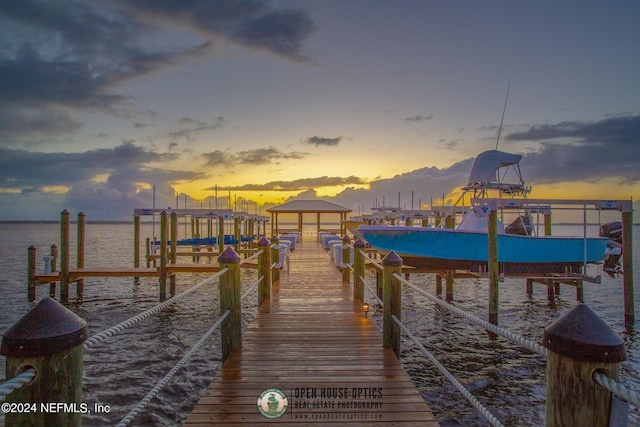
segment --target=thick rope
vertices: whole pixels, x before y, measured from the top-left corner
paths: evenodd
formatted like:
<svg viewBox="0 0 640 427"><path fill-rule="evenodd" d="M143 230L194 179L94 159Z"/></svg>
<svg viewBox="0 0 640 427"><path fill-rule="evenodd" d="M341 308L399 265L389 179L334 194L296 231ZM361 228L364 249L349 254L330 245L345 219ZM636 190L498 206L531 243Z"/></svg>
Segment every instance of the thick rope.
<svg viewBox="0 0 640 427"><path fill-rule="evenodd" d="M178 302L188 295L194 292L201 287L212 282L214 280L218 278L228 271L228 267L222 268L222 270L181 293L135 316L120 323L97 334L87 339L83 345L85 349L89 349L96 344L103 341L112 336L163 310L168 307Z"/></svg>
<svg viewBox="0 0 640 427"><path fill-rule="evenodd" d="M251 256L240 261L240 265L242 265L247 262L259 257L262 253L263 253L264 249L261 249L261 250L257 252Z"/></svg>
<svg viewBox="0 0 640 427"><path fill-rule="evenodd" d="M264 276L262 276L255 282L257 283L248 285L248 288L246 292L241 296L241 300L245 299L246 296L253 292L258 285L263 281L264 281Z"/></svg>
<svg viewBox="0 0 640 427"><path fill-rule="evenodd" d="M370 293L378 302L381 306L383 306L383 302L378 296L375 291L373 291L371 284L362 276L360 276L361 282L365 285L365 289L370 292Z"/></svg>
<svg viewBox="0 0 640 427"><path fill-rule="evenodd" d="M117 424L117 427L126 427L155 396L173 377L187 362L199 349L209 337L220 325L225 318L229 315L230 311L228 308L214 324L168 373L158 382L136 406Z"/></svg>
<svg viewBox="0 0 640 427"><path fill-rule="evenodd" d="M391 316L395 322L430 360L434 365L465 397L494 427L500 427L504 425L485 407L440 363L406 328L404 324L394 315Z"/></svg>
<svg viewBox="0 0 640 427"><path fill-rule="evenodd" d="M609 391L621 397L627 401L633 403L636 407L640 407L640 394L634 390L630 390L620 383L604 374L603 372L595 371L593 374L593 380L599 385L603 387Z"/></svg>
<svg viewBox="0 0 640 427"><path fill-rule="evenodd" d="M373 265L376 268L380 270L383 270L383 268L382 264L372 258L368 255L361 249L360 248L360 252L364 258L369 260Z"/></svg>
<svg viewBox="0 0 640 427"><path fill-rule="evenodd" d="M466 312L426 292L396 273L392 273L394 277L417 292L444 308L461 316L472 322L477 324L494 333L520 345L535 353L547 357L547 349L541 345L488 322Z"/></svg>
<svg viewBox="0 0 640 427"><path fill-rule="evenodd" d="M27 383L31 381L35 378L37 372L35 368L30 368L13 378L7 381L0 385L0 397L4 397L10 394L17 389L21 388Z"/></svg>

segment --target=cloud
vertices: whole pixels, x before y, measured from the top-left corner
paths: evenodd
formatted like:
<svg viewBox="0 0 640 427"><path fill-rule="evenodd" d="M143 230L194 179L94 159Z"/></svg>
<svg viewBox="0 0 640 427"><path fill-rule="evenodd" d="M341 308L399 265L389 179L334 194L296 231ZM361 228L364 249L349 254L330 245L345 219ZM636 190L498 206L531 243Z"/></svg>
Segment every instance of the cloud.
<svg viewBox="0 0 640 427"><path fill-rule="evenodd" d="M604 178L617 177L624 183L634 183L640 181L640 146L639 142L640 128L640 115L622 115L609 117L596 121L569 121L552 124L530 126L522 131L509 133L504 139L509 142L529 142L538 144L527 153L521 163L523 173L531 182L544 183L578 181L596 182Z"/></svg>
<svg viewBox="0 0 640 427"><path fill-rule="evenodd" d="M205 132L222 128L225 124L225 119L222 115L208 122L188 117L183 117L178 121L179 129L168 132L166 136L171 140L182 139L187 141L191 141L193 137L197 136Z"/></svg>
<svg viewBox="0 0 640 427"><path fill-rule="evenodd" d="M222 166L230 168L240 165L259 165L268 164L281 159L303 159L308 153L294 151L294 152L285 153L273 147L268 148L262 148L240 151L234 154L227 153L220 150L202 154L205 160L205 167L211 167Z"/></svg>
<svg viewBox="0 0 640 427"><path fill-rule="evenodd" d="M410 117L405 118L404 120L411 123L415 123L425 121L432 120L434 116L432 114L427 116L422 115L418 115Z"/></svg>
<svg viewBox="0 0 640 427"><path fill-rule="evenodd" d="M12 205L23 203L27 206L37 200L56 199L50 203L57 208L77 208L92 213L92 219L129 219L133 209L138 206L148 206L152 199L149 188L154 184L161 190L159 199L169 204L175 195L171 185L179 181L204 178L205 174L191 171L173 171L152 167L157 163L166 163L175 159L177 155L156 153L130 143L124 143L114 148L90 150L78 153L52 153L36 152L0 148L0 200ZM2 209L5 216L11 209ZM56 192L49 189L57 188Z"/></svg>
<svg viewBox="0 0 640 427"><path fill-rule="evenodd" d="M119 2L122 7L142 14L148 20L154 21L159 20L179 22L184 26L211 37L221 37L246 48L272 53L294 61L305 62L310 61L302 52L302 42L314 32L317 27L307 14L298 10L278 10L270 2L258 0L233 1L189 0L170 2L160 2L153 0L143 0L133 1L123 0Z"/></svg>
<svg viewBox="0 0 640 427"><path fill-rule="evenodd" d="M238 191L297 191L313 189L322 187L326 187L350 185L361 185L366 184L365 180L361 178L353 176L345 177L334 177L322 176L324 177L306 178L288 181L273 181L262 184L248 184L240 186L230 187L225 187L225 190ZM211 191L211 188L206 189Z"/></svg>
<svg viewBox="0 0 640 427"><path fill-rule="evenodd" d="M336 146L342 141L343 137L328 138L317 136L311 136L313 137L308 137L301 140L300 143L305 144L313 145L317 147L321 145L326 146Z"/></svg>
<svg viewBox="0 0 640 427"><path fill-rule="evenodd" d="M73 132L81 126L79 120L73 117L74 113L92 111L108 112L124 118L143 113L136 111L135 100L119 91L122 84L131 79L149 75L172 66L186 59L211 56L218 41L224 41L252 50L263 51L290 60L302 62L309 60L302 54L302 43L315 29L314 23L304 12L280 9L263 0L229 2L225 1L189 0L174 2L161 2L148 0L99 2L23 0L19 2L0 2L0 25L3 29L3 45L0 54L0 118L0 137L30 133ZM158 33L172 35L185 29L193 35L187 42L185 37L157 37Z"/></svg>

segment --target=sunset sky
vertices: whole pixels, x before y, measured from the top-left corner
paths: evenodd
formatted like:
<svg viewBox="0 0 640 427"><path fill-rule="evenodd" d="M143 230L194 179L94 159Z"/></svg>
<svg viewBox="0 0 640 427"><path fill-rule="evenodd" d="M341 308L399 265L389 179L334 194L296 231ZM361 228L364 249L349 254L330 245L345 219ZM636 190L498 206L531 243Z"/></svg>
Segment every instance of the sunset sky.
<svg viewBox="0 0 640 427"><path fill-rule="evenodd" d="M157 206L175 206L176 194L191 207L210 206L217 185L220 206L230 197L263 208L295 198L320 197L358 211L384 199L407 206L413 190L415 203L455 196L456 189L465 184L475 155L495 147L507 89L511 85L498 149L524 155L521 165L526 182L534 187L532 197L640 200L640 1L418 1L346 0L288 1L139 0L47 1L0 1L0 220L57 219L61 210L84 211L88 220L131 220L134 208L152 207L152 185L156 187Z"/></svg>

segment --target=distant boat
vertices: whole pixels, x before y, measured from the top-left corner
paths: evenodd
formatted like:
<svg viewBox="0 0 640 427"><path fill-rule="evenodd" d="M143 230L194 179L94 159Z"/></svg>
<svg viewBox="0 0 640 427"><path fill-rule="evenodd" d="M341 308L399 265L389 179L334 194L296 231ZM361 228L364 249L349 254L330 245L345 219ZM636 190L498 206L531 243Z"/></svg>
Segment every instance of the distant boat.
<svg viewBox="0 0 640 427"><path fill-rule="evenodd" d="M360 225L358 231L373 247L384 253L393 250L403 258L405 264L430 269L461 269L475 271L488 264L488 227L489 205L479 203L466 212L456 229L425 227L374 225ZM516 274L564 272L566 267L576 271L584 264L602 261L609 239L602 237L535 236L529 212L521 212L513 222L506 227L498 220L498 260L503 272ZM525 197L531 188L524 185L519 165L522 156L494 150L489 150L478 155L472 168L467 186L463 187L464 193L458 201L463 200L464 195L470 192L477 198L490 197L490 193L497 193L501 197ZM515 178L511 184L506 181Z"/></svg>

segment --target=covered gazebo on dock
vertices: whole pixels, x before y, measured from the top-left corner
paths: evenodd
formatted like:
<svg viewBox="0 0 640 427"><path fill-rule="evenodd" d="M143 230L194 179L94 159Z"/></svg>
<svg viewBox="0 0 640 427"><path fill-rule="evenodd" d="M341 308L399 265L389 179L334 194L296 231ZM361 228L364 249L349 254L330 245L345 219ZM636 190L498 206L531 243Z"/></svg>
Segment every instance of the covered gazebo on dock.
<svg viewBox="0 0 640 427"><path fill-rule="evenodd" d="M323 200L297 200L267 209L271 216L271 231L272 235L293 231L298 231L302 234L303 224L303 215L306 213L316 213L317 231L330 231L344 233L344 227L341 222L339 230L333 229L325 229L321 228L321 214L340 214L340 221L347 219L348 213L353 210ZM278 219L279 214L297 214L297 228L285 228L279 227Z"/></svg>

